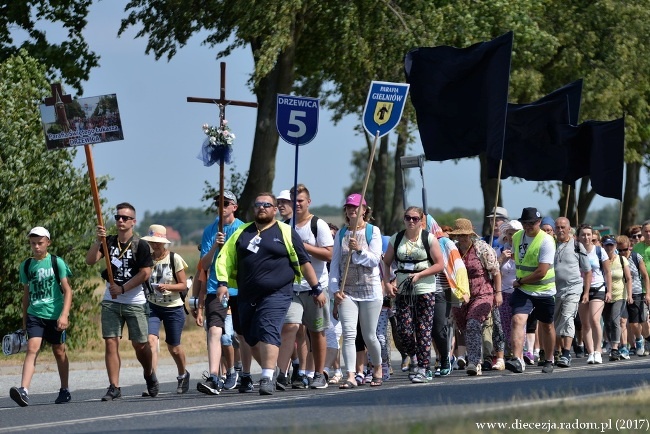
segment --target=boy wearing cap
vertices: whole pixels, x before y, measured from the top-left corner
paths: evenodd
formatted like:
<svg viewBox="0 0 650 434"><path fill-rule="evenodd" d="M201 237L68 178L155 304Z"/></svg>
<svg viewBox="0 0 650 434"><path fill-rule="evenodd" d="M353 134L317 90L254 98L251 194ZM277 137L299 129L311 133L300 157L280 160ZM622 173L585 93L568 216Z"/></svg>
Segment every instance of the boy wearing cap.
<svg viewBox="0 0 650 434"><path fill-rule="evenodd" d="M293 203L291 197L290 190L282 190L277 197L278 208L282 221L285 222L293 217Z"/></svg>
<svg viewBox="0 0 650 434"><path fill-rule="evenodd" d="M231 309L233 326L236 333L241 334L241 330L239 326L238 293L236 288L229 288L228 300L227 305L223 306L221 298L217 297L217 289L218 285L215 266L217 256L224 244L243 222L235 217L234 213L238 209L237 198L230 190L224 190L223 197L223 214L217 217L213 223L204 229L201 245L201 267L208 272L208 277L205 300L200 299L198 318L202 318L201 310L205 307L205 321L207 325L207 337L209 376L205 381L197 383L197 390L203 393L211 395L218 395L225 386L219 375L220 363L222 355L221 341L229 305ZM234 354L229 355L227 362L226 384L228 389L233 388L236 384L238 375L234 369ZM250 359L246 348L242 346L242 360L245 366L246 361ZM242 380L242 384L252 390L252 382ZM222 218L223 224L223 232L219 232L219 222ZM244 373L248 373L248 380L250 380L250 368ZM215 196L215 201L219 200L220 196Z"/></svg>
<svg viewBox="0 0 650 434"><path fill-rule="evenodd" d="M29 405L28 389L35 370L35 364L43 338L52 345L52 350L56 360L61 384L59 394L54 403L58 404L70 402L71 398L68 388L69 364L65 344L66 332L72 299L72 291L67 278L72 274L64 260L53 256L46 251L51 242L49 231L42 227L35 227L29 233L28 237L33 257L22 262L19 269L20 281L24 287L22 304L23 312L23 329L27 331L28 345L22 372L21 387L11 387L9 396L19 405L24 407ZM53 258L57 263L53 266Z"/></svg>

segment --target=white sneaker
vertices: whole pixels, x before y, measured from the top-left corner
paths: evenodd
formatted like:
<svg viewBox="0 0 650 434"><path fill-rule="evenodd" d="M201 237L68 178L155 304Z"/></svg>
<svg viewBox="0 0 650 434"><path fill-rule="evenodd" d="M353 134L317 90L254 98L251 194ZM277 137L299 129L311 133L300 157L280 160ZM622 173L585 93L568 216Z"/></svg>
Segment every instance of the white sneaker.
<svg viewBox="0 0 650 434"><path fill-rule="evenodd" d="M594 356L594 364L602 364L602 354L600 352L596 352Z"/></svg>
<svg viewBox="0 0 650 434"><path fill-rule="evenodd" d="M590 353L587 360L587 364L594 364L595 362L595 353Z"/></svg>

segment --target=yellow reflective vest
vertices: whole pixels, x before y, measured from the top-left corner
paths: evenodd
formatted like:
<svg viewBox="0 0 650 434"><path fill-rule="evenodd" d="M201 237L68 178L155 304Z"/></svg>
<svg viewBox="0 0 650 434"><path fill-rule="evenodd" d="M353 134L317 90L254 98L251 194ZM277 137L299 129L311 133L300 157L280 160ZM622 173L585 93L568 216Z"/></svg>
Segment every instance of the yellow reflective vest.
<svg viewBox="0 0 650 434"><path fill-rule="evenodd" d="M523 260L520 259L519 250L524 231L520 230L513 235L513 252L515 261L517 278L523 278L533 273L539 267L539 252L545 236L550 236L544 232L540 230L530 244L524 256ZM551 264L545 276L540 280L536 282L522 284L522 289L531 292L540 292L550 290L555 287L555 281L554 264Z"/></svg>
<svg viewBox="0 0 650 434"><path fill-rule="evenodd" d="M255 222L242 224L229 238L219 252L215 265L217 278L218 282L228 282L227 286L231 288L238 288L237 281L237 272L238 268L237 259L236 242L243 230ZM290 262L296 276L294 281L300 284L302 276L297 254L292 243L292 230L290 225L277 221L279 227L283 236L284 243L286 247Z"/></svg>

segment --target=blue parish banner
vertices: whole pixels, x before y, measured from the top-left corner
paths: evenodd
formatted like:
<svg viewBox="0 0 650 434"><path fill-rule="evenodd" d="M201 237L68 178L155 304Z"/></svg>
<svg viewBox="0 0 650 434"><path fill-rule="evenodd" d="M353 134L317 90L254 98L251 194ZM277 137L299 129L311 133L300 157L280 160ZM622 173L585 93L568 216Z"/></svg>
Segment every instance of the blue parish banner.
<svg viewBox="0 0 650 434"><path fill-rule="evenodd" d="M389 133L392 129L396 127L401 118L410 84L374 81L371 84L363 114L363 123L364 127L369 134L373 136L377 135L381 137Z"/></svg>

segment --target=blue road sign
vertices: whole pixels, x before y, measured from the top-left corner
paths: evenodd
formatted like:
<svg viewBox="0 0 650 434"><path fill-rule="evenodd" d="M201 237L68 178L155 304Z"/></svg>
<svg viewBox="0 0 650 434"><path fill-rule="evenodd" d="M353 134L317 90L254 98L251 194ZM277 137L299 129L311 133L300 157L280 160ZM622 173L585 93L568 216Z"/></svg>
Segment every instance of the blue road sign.
<svg viewBox="0 0 650 434"><path fill-rule="evenodd" d="M285 141L295 146L301 146L306 144L313 140L317 133L318 129L319 105L319 99L278 94L277 96L276 127L281 138Z"/></svg>
<svg viewBox="0 0 650 434"><path fill-rule="evenodd" d="M374 136L378 133L380 137L384 136L397 126L401 118L410 84L374 81L371 84L363 114L363 126L370 135Z"/></svg>

